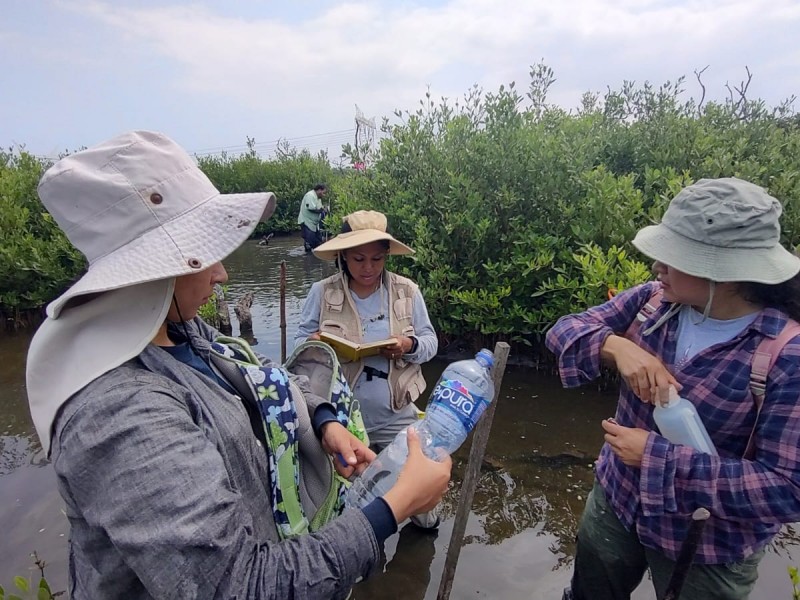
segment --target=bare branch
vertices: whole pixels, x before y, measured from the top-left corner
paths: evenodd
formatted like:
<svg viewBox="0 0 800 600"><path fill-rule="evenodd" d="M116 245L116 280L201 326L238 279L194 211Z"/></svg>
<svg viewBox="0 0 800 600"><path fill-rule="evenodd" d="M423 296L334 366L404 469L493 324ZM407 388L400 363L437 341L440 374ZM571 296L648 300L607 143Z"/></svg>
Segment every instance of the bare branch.
<svg viewBox="0 0 800 600"><path fill-rule="evenodd" d="M702 109L706 93L706 88L701 78L703 74L709 67L709 65L707 65L698 72L695 68L694 73L701 88L702 92L697 108L698 114L700 114Z"/></svg>

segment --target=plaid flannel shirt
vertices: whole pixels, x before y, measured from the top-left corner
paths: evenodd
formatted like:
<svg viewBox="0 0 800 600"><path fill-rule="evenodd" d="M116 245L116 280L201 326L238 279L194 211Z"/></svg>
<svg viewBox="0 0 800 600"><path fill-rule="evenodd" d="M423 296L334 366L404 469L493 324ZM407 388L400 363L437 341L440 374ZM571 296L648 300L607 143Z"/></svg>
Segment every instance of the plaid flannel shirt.
<svg viewBox="0 0 800 600"><path fill-rule="evenodd" d="M788 320L786 314L773 308L763 309L752 324L732 340L707 348L679 368L674 365L678 319L674 316L647 337L641 333L667 311L670 304L664 302L645 323L629 332L631 341L660 358L683 386L681 395L694 403L720 456L700 453L687 446L674 445L658 434L653 417L653 406L639 400L623 380L615 418L620 425L650 430L640 468L626 466L611 450L608 444L603 445L597 464L597 477L618 518L629 531L634 526L641 542L675 560L688 528L691 513L700 506L709 509L712 515L705 528L695 561L704 564L722 564L741 560L765 546L779 530L782 523L800 521L800 336L787 343L769 374L764 405L755 431L755 455L752 461L742 458L757 415L749 384L752 354L764 336L776 337ZM604 304L580 313L563 317L547 332L546 346L557 355L560 376L565 387L575 387L599 377L601 348L609 334L623 335L660 284L652 282L627 290Z"/></svg>

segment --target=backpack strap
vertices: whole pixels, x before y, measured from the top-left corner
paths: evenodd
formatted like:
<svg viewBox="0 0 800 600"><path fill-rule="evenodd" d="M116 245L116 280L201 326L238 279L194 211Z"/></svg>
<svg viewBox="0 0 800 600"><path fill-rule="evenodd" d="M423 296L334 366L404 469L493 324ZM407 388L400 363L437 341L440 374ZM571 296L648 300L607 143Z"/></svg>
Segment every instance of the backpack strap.
<svg viewBox="0 0 800 600"><path fill-rule="evenodd" d="M653 316L660 306L663 295L663 290L660 288L654 292L640 309L635 318L624 333L624 337L630 339L632 333L642 327L642 326L647 320Z"/></svg>
<svg viewBox="0 0 800 600"><path fill-rule="evenodd" d="M659 288L656 292L655 291L642 307L637 314L636 319L640 324L646 322L649 318L653 316L660 306L663 295L663 289Z"/></svg>
<svg viewBox="0 0 800 600"><path fill-rule="evenodd" d="M753 396L756 409L756 417L743 458L750 460L755 456L755 435L756 429L765 398L767 378L770 370L774 365L786 344L800 334L800 323L790 318L780 333L774 338L764 337L755 350L751 364L750 381L750 389Z"/></svg>

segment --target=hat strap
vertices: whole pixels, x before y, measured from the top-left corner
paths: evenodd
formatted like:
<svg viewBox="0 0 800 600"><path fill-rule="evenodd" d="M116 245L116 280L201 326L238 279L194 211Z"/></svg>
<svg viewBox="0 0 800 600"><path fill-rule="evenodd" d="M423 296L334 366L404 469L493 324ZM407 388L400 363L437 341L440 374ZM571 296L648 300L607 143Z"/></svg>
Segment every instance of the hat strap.
<svg viewBox="0 0 800 600"><path fill-rule="evenodd" d="M715 289L715 281L709 279L709 297L700 320L695 322L690 313L690 318L693 324L697 325L701 324L707 320L709 316L714 297Z"/></svg>
<svg viewBox="0 0 800 600"><path fill-rule="evenodd" d="M642 331L642 336L645 336L649 335L658 329L668 320L676 313L679 311L682 305L679 303L673 303L666 313L656 321L653 325Z"/></svg>

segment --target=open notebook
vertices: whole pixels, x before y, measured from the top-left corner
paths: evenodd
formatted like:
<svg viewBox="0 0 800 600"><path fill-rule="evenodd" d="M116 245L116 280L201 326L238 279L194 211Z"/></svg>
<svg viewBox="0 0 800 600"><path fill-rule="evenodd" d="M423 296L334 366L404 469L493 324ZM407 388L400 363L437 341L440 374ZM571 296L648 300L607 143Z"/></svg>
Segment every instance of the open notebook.
<svg viewBox="0 0 800 600"><path fill-rule="evenodd" d="M359 360L365 357L379 354L380 350L395 345L397 342L396 338L385 339L378 341L362 343L356 343L327 332L320 332L320 337L321 341L328 343L334 350L340 358L352 361Z"/></svg>

